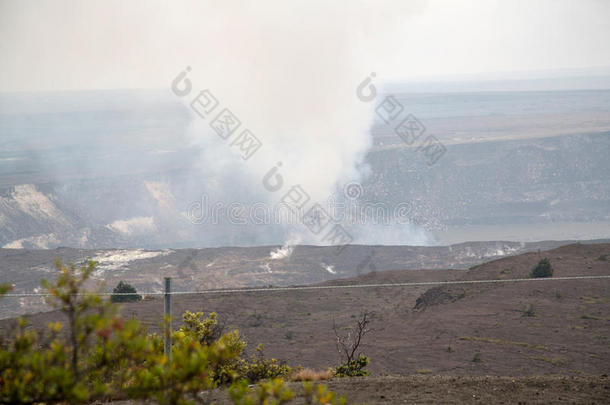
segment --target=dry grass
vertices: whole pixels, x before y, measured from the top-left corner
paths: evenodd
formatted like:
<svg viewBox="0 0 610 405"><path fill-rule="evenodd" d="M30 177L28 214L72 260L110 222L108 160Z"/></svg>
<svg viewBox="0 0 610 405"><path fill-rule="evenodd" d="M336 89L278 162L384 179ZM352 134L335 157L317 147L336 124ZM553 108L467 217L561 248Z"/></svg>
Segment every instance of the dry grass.
<svg viewBox="0 0 610 405"><path fill-rule="evenodd" d="M330 370L324 370L320 371L308 368L306 368L298 371L291 376L292 381L314 381L327 380L333 377L333 372Z"/></svg>

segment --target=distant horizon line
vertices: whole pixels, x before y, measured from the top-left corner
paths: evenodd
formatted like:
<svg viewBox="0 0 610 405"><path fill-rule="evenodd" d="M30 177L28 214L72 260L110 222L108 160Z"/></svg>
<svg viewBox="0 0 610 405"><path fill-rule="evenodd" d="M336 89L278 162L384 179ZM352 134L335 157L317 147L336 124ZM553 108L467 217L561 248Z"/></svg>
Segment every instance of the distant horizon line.
<svg viewBox="0 0 610 405"><path fill-rule="evenodd" d="M446 75L417 75L410 77L389 77L384 79L382 73L378 77L383 86L403 86L415 85L419 86L430 85L480 84L526 82L584 79L588 80L603 79L607 80L607 87L591 88L585 88L581 90L610 90L610 66L594 66L596 67L578 68L544 69L528 70L500 71L470 73L462 73ZM46 89L0 90L0 94L7 95L11 94L66 93L89 92L115 92L126 91L154 92L165 91L169 89L169 83L167 87L114 87L110 88ZM481 90L476 92L493 91L512 91L510 90ZM558 88L550 91L560 91L565 89ZM516 91L539 91L537 90L512 90ZM576 88L568 88L567 90L580 90Z"/></svg>

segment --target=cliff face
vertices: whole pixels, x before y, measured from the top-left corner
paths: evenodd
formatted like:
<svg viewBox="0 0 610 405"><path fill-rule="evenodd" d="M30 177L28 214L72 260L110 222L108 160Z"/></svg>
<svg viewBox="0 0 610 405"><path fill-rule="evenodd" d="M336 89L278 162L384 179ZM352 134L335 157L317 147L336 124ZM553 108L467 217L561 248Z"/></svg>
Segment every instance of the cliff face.
<svg viewBox="0 0 610 405"><path fill-rule="evenodd" d="M0 96L0 246L32 248L76 247L89 248L164 248L214 246L256 246L284 243L296 228L257 215L256 206L279 201L279 193L272 195L250 176L246 165L237 173L226 170L220 152L190 142L188 109L172 98L149 92L79 92L72 94L46 95L47 101L33 96ZM372 146L366 155L361 186L354 188L356 198L347 194L343 184L323 204L333 201L334 216L341 219L358 244L428 244L475 240L498 240L590 239L610 236L600 229L610 224L610 131L610 91L574 92L524 92L489 94L417 95L396 93L397 99L426 126L425 136L434 135L446 146L446 152L431 166L416 142L409 146L394 132L395 127L378 121L371 128ZM229 208L236 203L248 214L245 221L230 219ZM577 233L564 234L562 230L575 229L573 224L588 224ZM472 232L471 227L486 227L490 231L483 235ZM535 235L531 230L553 228ZM442 236L451 230L452 238ZM300 243L315 243L305 238ZM268 206L265 215L275 208Z"/></svg>
<svg viewBox="0 0 610 405"><path fill-rule="evenodd" d="M449 145L446 155L434 166L429 167L409 148L374 149L368 156L372 174L363 182L361 197L345 210L362 213L360 222L350 223L350 217L335 208L335 216L342 217L358 244L434 244L434 234L442 236L447 228L464 229L461 240L495 239L494 235L486 238L469 235L468 227L492 227L503 238L518 240L589 238L606 237L594 230L597 225L610 223L610 162L607 158L610 148L610 134L592 134L533 139ZM253 215L256 202L247 196L238 201L207 193L205 180L197 188L192 181L201 175L189 168L158 174L147 173L122 176L98 177L53 182L17 184L0 188L0 246L16 248L52 248L60 246L91 248L143 247L148 248L273 244L284 242L286 228L276 221L262 223ZM244 223L232 222L225 209L235 201L251 216ZM408 204L407 226L400 225L393 216L400 205ZM526 227L547 226L559 229L539 236L529 234ZM562 234L561 226L569 231L574 223L589 224L591 230L583 229L580 234ZM514 237L505 237L505 229L513 229ZM381 202L383 212L375 211ZM217 210L215 204L220 204L225 208Z"/></svg>

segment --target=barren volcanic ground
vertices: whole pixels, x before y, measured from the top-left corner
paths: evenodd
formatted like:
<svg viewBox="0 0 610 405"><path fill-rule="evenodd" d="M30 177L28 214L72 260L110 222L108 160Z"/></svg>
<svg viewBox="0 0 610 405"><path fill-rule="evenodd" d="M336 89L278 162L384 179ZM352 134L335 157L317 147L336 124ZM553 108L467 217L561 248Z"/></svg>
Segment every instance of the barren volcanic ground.
<svg viewBox="0 0 610 405"><path fill-rule="evenodd" d="M108 292L121 280L131 283L139 292L162 292L163 277L173 277L173 291L193 291L222 288L235 288L272 285L277 286L302 285L359 276L372 271L427 269L431 270L454 269L466 269L471 266L510 255L555 248L574 242L564 241L548 241L524 243L516 242L489 241L464 243L447 246L383 246L349 245L338 255L334 247L298 246L289 248L276 246L149 250L137 249L109 249L95 250L64 248L44 250L16 249L0 249L0 282L13 284L15 293L37 293L42 278L54 278L53 259L58 256L66 263L78 263L90 258L99 263L93 278L106 282ZM12 298L0 301L0 319L48 309L39 297ZM601 243L609 240L597 240L582 243ZM429 275L436 281L439 275Z"/></svg>
<svg viewBox="0 0 610 405"><path fill-rule="evenodd" d="M610 385L606 377L610 370L610 279L552 280L560 277L610 275L610 244L572 244L541 253L533 252L492 261L466 270L413 270L377 271L353 278L327 281L318 286L370 285L362 288L349 288L180 295L174 297L174 314L176 327L183 311L216 311L228 329L238 328L248 343L247 353L252 354L258 342L264 344L266 356L277 358L290 364L323 369L337 364L340 359L334 343L333 321L342 329L353 324L362 311L373 312L372 332L365 337L362 351L371 358L370 368L374 377L332 380L330 387L347 396L349 403L427 403L472 401L482 403L497 402L571 403L575 402L604 403L610 402ZM154 330L162 318L163 300L155 298L122 306L124 316L138 318ZM543 257L549 257L554 269L553 278L518 281L507 280L529 277L530 269ZM33 327L41 327L51 320L62 320L62 315L56 311L27 316ZM448 280L465 282L461 284L374 287L370 284L435 282ZM2 320L0 330L5 334L12 330L15 320ZM501 283L470 283L472 280L506 279ZM525 308L532 308L528 317ZM218 393L221 402L224 394Z"/></svg>
<svg viewBox="0 0 610 405"><path fill-rule="evenodd" d="M520 377L456 377L415 375L417 376L383 376L334 379L326 383L330 389L345 397L348 404L364 404L368 405L379 404L461 404L465 403L482 404L607 404L610 398L610 382L606 376L569 377L555 376ZM209 395L216 405L227 405L232 404L225 391L217 390ZM302 390L300 384L291 383L290 388L298 395ZM303 399L298 399L290 403L296 405L307 404Z"/></svg>
<svg viewBox="0 0 610 405"><path fill-rule="evenodd" d="M290 364L324 369L337 363L339 359L334 343L333 320L341 328L352 325L362 311L373 311L372 333L365 337L363 352L371 358L370 369L376 374L509 375L513 376L561 374L566 375L601 374L610 372L610 279L539 280L485 284L458 284L439 286L372 287L311 290L272 291L174 296L175 325L183 311L216 311L229 328L238 328L249 343L249 352L259 343L264 343L266 355L278 358ZM374 272L356 278L328 281L321 285L362 284L527 278L531 269L541 257L549 257L554 268L554 277L594 275L610 275L610 244L583 245L575 244L540 253L534 252L493 261L465 270L413 270ZM142 302L123 305L123 315L138 318L155 329L162 318L162 299L148 299ZM27 316L35 327L62 316L55 312ZM0 322L3 331L9 330L13 320ZM532 304L533 316L526 316L523 310Z"/></svg>

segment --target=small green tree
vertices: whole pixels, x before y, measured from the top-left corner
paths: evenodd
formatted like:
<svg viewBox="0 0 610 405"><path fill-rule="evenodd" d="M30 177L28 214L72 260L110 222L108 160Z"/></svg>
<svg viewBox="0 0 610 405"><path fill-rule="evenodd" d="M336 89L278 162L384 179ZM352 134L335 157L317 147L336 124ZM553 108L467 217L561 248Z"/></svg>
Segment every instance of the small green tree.
<svg viewBox="0 0 610 405"><path fill-rule="evenodd" d="M550 262L549 258L544 258L539 261L537 265L533 268L530 275L532 278L551 277L553 274L553 269Z"/></svg>
<svg viewBox="0 0 610 405"><path fill-rule="evenodd" d="M113 290L113 294L111 297L111 301L116 303L119 302L136 302L142 300L141 295L137 294L137 290L131 285L123 281L120 281L117 286Z"/></svg>
<svg viewBox="0 0 610 405"><path fill-rule="evenodd" d="M97 264L91 261L81 266L65 265L56 259L55 264L59 274L54 283L43 281L42 285L49 292L48 303L65 313L66 323L49 323L47 337L35 329L27 328L26 321L20 320L14 336L0 347L0 404L71 404L90 403L115 399L154 399L161 405L194 404L199 393L216 387L215 372L220 365L235 362L242 350L236 332L220 336L217 340L209 344L202 344L198 338L185 333L174 333L171 362L163 355L161 339L155 335L149 335L137 320L125 320L120 317L116 306L85 288ZM68 330L60 334L63 326Z"/></svg>
<svg viewBox="0 0 610 405"><path fill-rule="evenodd" d="M54 283L42 280L42 286L50 293L46 300L65 315L66 323L49 323L46 339L39 330L27 328L27 322L20 319L14 336L0 350L0 403L28 404L39 403L76 403L91 402L114 396L120 393L127 380L135 384L134 373L143 365L148 357L154 355L152 343L136 321L125 321L119 317L116 308L109 303L102 300L98 294L85 290L85 286L95 268L95 262L89 261L82 266L64 265L56 258L55 266L59 274ZM67 327L67 333L60 334L62 327Z"/></svg>

